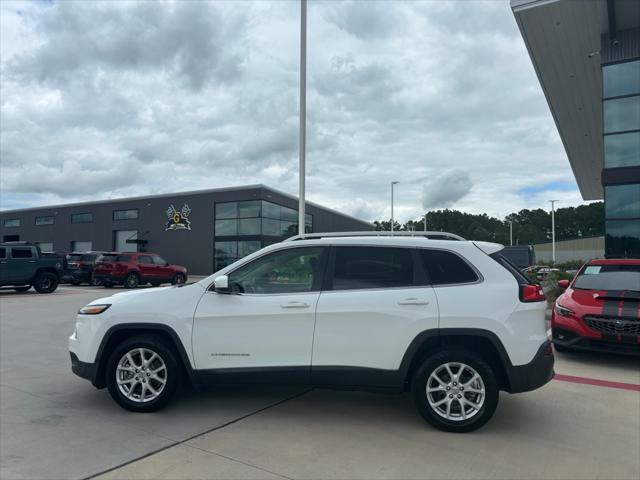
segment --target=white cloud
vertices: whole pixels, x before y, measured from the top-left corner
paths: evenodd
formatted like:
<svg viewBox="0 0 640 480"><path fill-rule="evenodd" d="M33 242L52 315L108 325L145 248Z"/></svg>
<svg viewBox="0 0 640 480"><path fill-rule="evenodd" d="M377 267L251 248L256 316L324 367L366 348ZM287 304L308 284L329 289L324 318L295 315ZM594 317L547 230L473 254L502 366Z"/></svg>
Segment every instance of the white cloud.
<svg viewBox="0 0 640 480"><path fill-rule="evenodd" d="M0 3L0 206L4 208L255 183L264 183L297 195L298 117L299 4L292 2L23 2ZM507 2L315 2L309 3L307 185L310 200L368 219L389 218L389 181L400 180L396 193L396 217L403 220L421 215L426 208L445 206L502 216L522 208L545 207L545 193L523 195L521 189L537 185L574 182L570 168ZM580 202L577 190L562 193L567 202ZM83 179L81 188L69 178Z"/></svg>

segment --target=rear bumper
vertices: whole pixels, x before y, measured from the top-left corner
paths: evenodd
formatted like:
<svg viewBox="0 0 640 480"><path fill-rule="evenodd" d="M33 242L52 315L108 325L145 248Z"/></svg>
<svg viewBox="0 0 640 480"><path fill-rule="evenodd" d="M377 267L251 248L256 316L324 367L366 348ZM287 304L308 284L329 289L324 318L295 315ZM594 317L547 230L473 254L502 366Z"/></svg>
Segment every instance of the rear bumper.
<svg viewBox="0 0 640 480"><path fill-rule="evenodd" d="M546 341L541 346L531 362L525 365L511 366L507 367L507 374L510 388L506 389L509 393L520 393L534 390L541 387L550 381L554 375L554 357L550 341Z"/></svg>
<svg viewBox="0 0 640 480"><path fill-rule="evenodd" d="M640 356L640 337L634 335L632 336L613 335L607 336L602 335L598 338L583 336L572 330L560 327L552 327L552 331L553 343L558 346L578 351L588 351L606 353L611 353L636 356Z"/></svg>

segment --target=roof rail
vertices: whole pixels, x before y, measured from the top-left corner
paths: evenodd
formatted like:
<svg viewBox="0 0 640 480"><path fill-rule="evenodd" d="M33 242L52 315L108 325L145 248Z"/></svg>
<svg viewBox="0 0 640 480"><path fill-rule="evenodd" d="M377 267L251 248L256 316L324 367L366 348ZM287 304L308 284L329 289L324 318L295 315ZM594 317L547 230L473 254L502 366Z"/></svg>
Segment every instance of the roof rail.
<svg viewBox="0 0 640 480"><path fill-rule="evenodd" d="M424 237L428 239L444 240L465 241L466 239L458 235L452 233L440 231L401 231L397 232L385 231L353 231L349 232L337 232L315 233L307 233L303 235L298 235L288 238L283 241L292 241L310 239L315 239L335 237L359 237L363 236L380 237Z"/></svg>

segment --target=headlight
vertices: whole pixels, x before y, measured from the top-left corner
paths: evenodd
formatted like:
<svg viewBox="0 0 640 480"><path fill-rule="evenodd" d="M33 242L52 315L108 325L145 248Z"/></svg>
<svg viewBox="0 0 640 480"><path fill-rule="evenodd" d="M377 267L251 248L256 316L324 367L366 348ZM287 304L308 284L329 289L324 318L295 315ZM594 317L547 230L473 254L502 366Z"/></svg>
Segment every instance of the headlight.
<svg viewBox="0 0 640 480"><path fill-rule="evenodd" d="M77 312L80 314L95 315L103 313L104 311L110 307L110 304L100 304L98 305L88 305L84 307L83 307Z"/></svg>
<svg viewBox="0 0 640 480"><path fill-rule="evenodd" d="M570 316L574 314L575 313L571 310L563 306L556 302L555 307L555 313L562 316Z"/></svg>

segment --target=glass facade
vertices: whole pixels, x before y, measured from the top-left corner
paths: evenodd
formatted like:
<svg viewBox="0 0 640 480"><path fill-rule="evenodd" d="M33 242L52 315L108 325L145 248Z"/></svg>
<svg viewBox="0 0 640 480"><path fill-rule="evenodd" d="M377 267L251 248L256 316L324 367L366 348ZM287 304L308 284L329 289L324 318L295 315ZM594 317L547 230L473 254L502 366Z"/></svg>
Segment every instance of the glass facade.
<svg viewBox="0 0 640 480"><path fill-rule="evenodd" d="M640 59L635 59L630 61L602 66L603 82L603 134L604 156L603 163L605 170L615 171L619 168L640 168ZM624 175L618 174L616 184L605 184L605 250L608 257L640 256L640 183L623 183L619 179L627 178L628 174L626 169Z"/></svg>
<svg viewBox="0 0 640 480"><path fill-rule="evenodd" d="M263 237L278 237L277 240L298 234L298 214L297 210L262 200L245 201L217 203L215 207L215 218L214 269L218 270L243 257L260 249L269 244L274 243L274 240L267 240ZM312 214L305 214L305 232L312 232L313 224Z"/></svg>
<svg viewBox="0 0 640 480"><path fill-rule="evenodd" d="M21 223L21 220L19 219L6 219L4 222L4 227L20 227Z"/></svg>
<svg viewBox="0 0 640 480"><path fill-rule="evenodd" d="M127 210L114 210L113 213L113 220L127 220L138 219L138 210L136 209L131 209Z"/></svg>
<svg viewBox="0 0 640 480"><path fill-rule="evenodd" d="M39 216L35 218L35 225L53 225L54 223L54 217L52 216Z"/></svg>

